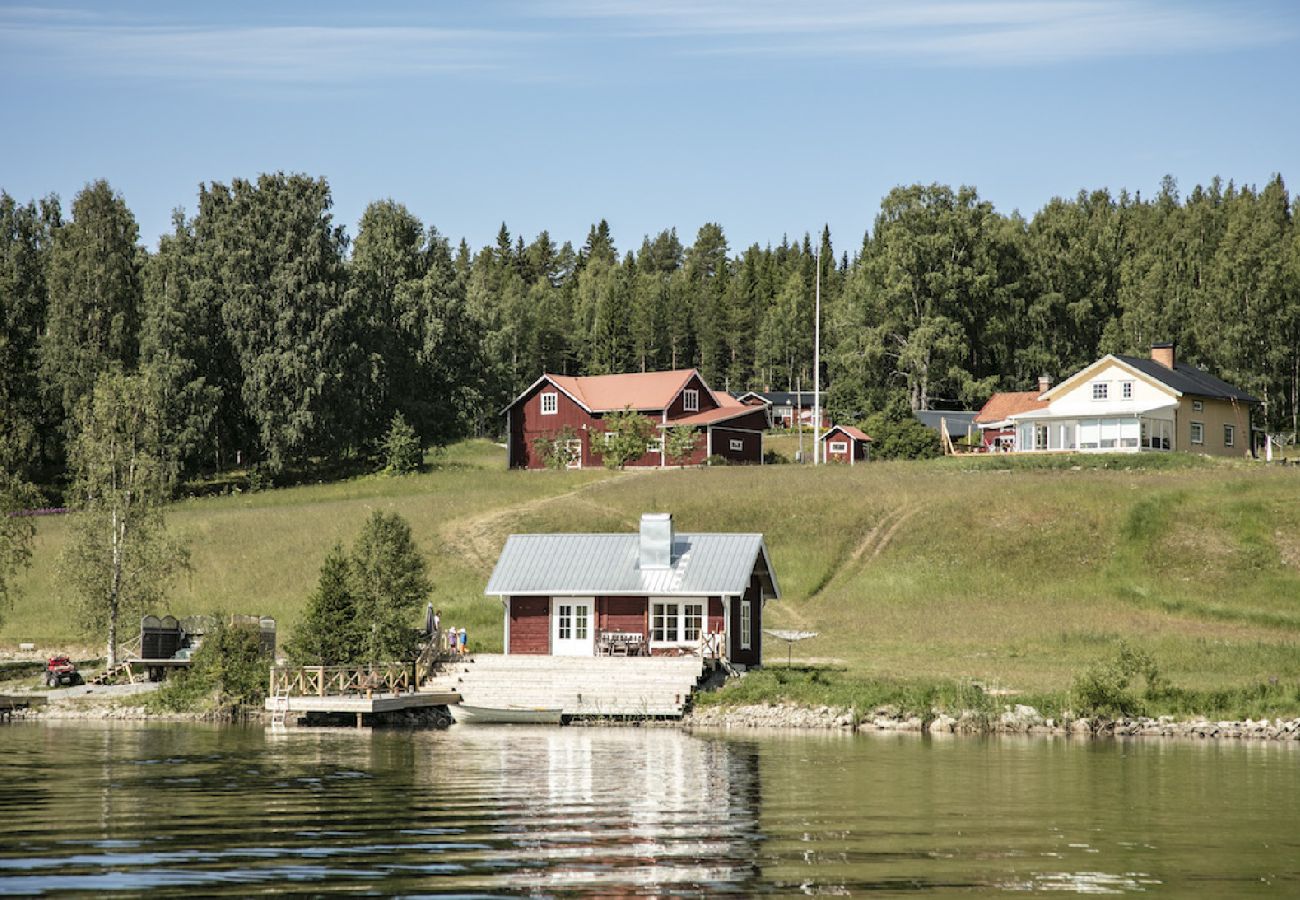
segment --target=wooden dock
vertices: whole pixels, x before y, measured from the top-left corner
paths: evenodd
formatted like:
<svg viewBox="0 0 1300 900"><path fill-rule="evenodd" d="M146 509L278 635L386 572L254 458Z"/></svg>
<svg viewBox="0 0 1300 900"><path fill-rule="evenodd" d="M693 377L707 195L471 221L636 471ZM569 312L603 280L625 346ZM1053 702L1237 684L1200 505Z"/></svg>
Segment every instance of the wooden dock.
<svg viewBox="0 0 1300 900"><path fill-rule="evenodd" d="M268 697L264 707L271 712L281 707L292 713L353 713L366 715L449 705L460 702L460 695L453 691L421 691L396 694L301 696L281 697L277 704L276 697Z"/></svg>
<svg viewBox="0 0 1300 900"><path fill-rule="evenodd" d="M264 706L272 715L272 724L283 724L289 714L354 714L358 726L364 725L364 716L446 706L460 702L460 694L455 690L423 686L417 678L416 667L400 664L356 667L346 666L276 666L271 669L270 690Z"/></svg>

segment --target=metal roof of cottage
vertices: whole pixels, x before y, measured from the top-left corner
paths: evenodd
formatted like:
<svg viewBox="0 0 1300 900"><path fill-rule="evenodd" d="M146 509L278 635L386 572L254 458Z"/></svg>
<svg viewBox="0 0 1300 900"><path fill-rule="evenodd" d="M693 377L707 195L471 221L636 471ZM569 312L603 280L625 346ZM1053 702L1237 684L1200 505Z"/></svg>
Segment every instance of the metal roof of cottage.
<svg viewBox="0 0 1300 900"><path fill-rule="evenodd" d="M738 596L745 593L752 575L759 575L768 596L779 598L780 592L761 533L676 533L671 536L671 562L665 566L642 566L641 534L562 534L514 534L508 538L484 593L496 596Z"/></svg>

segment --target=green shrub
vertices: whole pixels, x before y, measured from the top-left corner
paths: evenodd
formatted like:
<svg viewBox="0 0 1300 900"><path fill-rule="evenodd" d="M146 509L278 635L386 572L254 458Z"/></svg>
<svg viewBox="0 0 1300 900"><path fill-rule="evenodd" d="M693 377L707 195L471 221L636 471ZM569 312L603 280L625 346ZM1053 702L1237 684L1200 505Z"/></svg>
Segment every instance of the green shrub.
<svg viewBox="0 0 1300 900"><path fill-rule="evenodd" d="M1161 689L1159 672L1154 659L1144 651L1132 649L1122 640L1113 657L1093 664L1075 679L1072 689L1072 698L1079 714L1113 717L1139 715L1145 710L1142 702L1131 690L1131 683L1140 676L1145 682L1145 697L1149 699L1159 694Z"/></svg>
<svg viewBox="0 0 1300 900"><path fill-rule="evenodd" d="M257 627L230 624L222 617L215 617L218 623L214 630L206 634L194 656L191 669L178 671L150 699L149 706L165 711L188 711L230 714L242 707L259 706L265 698L270 660L264 650Z"/></svg>
<svg viewBox="0 0 1300 900"><path fill-rule="evenodd" d="M942 455L939 435L919 422L907 411L892 409L868 417L860 426L873 440L870 452L873 459L884 460L907 459L931 459Z"/></svg>

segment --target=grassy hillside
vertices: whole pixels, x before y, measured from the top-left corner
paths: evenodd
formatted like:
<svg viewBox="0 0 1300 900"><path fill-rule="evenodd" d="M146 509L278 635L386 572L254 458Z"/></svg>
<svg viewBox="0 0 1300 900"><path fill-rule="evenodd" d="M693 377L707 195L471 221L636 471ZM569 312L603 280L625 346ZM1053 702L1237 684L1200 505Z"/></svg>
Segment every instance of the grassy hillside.
<svg viewBox="0 0 1300 900"><path fill-rule="evenodd" d="M290 628L331 543L351 540L372 508L393 508L409 518L426 553L446 620L468 623L479 647L500 647L500 608L480 593L500 545L509 531L632 530L643 510L671 510L682 530L763 531L786 597L768 607L768 624L805 628L822 634L796 648L804 658L838 661L856 676L970 680L1028 691L1057 691L1122 636L1151 650L1172 682L1197 691L1300 679L1300 470L1197 461L1189 457L1057 459L1037 467L1004 459L834 467L785 466L611 474L602 472L506 473L498 449L480 441L455 448L442 470L404 479L366 478L343 483L178 503L171 516L175 528L194 542L194 572L176 591L173 610L180 613L225 609L272 614ZM71 641L70 625L58 611L53 565L66 522L43 520L35 568L25 581L26 597L7 617L0 643ZM783 659L784 647L768 646L769 654Z"/></svg>

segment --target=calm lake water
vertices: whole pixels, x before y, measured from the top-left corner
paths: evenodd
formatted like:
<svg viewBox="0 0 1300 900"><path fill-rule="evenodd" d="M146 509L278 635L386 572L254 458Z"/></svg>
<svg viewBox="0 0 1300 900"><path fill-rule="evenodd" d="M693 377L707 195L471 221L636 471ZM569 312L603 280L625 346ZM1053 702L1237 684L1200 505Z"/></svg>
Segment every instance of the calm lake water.
<svg viewBox="0 0 1300 900"><path fill-rule="evenodd" d="M804 735L690 735L662 729L453 728L445 732L298 730L273 735L258 727L21 725L0 726L0 893L245 894L267 890L485 894L856 893L991 890L1239 895L1251 893L1300 894L1300 747L1260 743L1129 742Z"/></svg>

